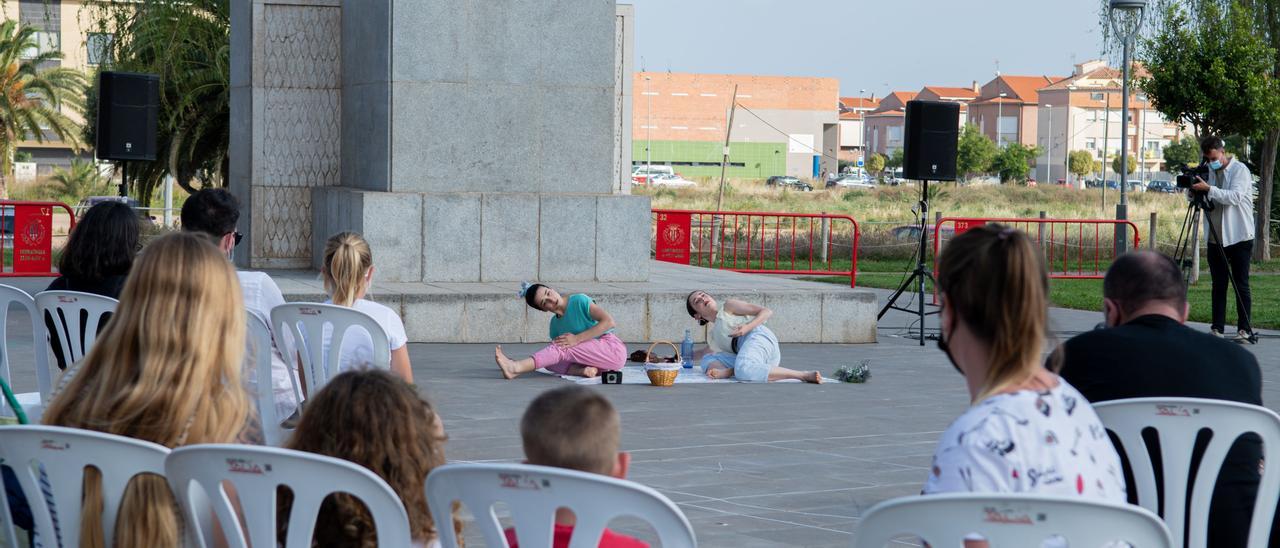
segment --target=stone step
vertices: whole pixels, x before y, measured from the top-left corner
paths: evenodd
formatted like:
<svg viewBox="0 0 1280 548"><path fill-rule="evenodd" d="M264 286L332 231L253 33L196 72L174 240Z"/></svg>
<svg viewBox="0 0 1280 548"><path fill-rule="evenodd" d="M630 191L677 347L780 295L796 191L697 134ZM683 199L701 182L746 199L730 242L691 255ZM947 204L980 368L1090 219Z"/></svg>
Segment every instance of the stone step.
<svg viewBox="0 0 1280 548"><path fill-rule="evenodd" d="M687 294L695 290L706 290L720 301L735 298L769 307L775 312L767 324L783 343L875 343L877 303L875 292L830 284L694 267L652 261L648 282L543 282L565 294L586 293L611 314L617 324L616 335L628 342L667 340L678 342L689 328L699 342L705 340L704 330L689 317L684 304ZM534 343L547 341L550 314L530 309L518 295L519 283L378 283L376 279L368 297L401 312L410 343ZM326 297L319 275L313 271L285 270L269 271L288 301L323 301Z"/></svg>

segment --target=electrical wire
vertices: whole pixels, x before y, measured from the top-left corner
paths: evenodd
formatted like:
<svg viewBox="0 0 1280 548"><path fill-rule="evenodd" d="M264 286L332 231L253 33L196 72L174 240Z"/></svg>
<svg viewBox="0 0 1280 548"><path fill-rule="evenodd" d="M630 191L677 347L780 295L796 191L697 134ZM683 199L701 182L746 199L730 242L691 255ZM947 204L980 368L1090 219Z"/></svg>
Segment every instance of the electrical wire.
<svg viewBox="0 0 1280 548"><path fill-rule="evenodd" d="M737 107L743 109L765 125L782 135L788 138L789 142L793 142L808 149L813 152L826 158L839 161L838 157L831 156L808 145L796 139L786 132L778 128L750 109L740 103L734 103Z"/></svg>

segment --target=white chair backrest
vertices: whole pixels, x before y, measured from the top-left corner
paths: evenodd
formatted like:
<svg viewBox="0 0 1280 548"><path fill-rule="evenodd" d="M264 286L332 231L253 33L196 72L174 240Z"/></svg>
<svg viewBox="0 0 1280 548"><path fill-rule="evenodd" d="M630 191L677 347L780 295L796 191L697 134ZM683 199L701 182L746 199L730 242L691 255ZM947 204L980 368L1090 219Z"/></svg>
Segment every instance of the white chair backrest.
<svg viewBox="0 0 1280 548"><path fill-rule="evenodd" d="M1210 503L1218 475L1230 447L1241 434L1254 433L1262 439L1265 460L1269 463L1280 463L1280 416L1267 408L1229 401L1189 398L1137 398L1097 403L1094 407L1105 427L1117 436L1132 468L1139 504L1155 513L1159 509L1153 458L1161 459L1163 473L1164 519L1178 546L1183 546L1184 537L1189 539L1188 547L1197 548L1206 546ZM1249 533L1248 547L1255 548L1266 546L1280 491L1280 466L1266 466L1259 486ZM1212 430L1212 437L1197 468L1194 484L1188 493L1188 482L1196 437L1202 429ZM1158 434L1160 455L1150 455L1141 433L1147 428L1153 428ZM1189 497L1192 520L1187 523L1184 503Z"/></svg>
<svg viewBox="0 0 1280 548"><path fill-rule="evenodd" d="M931 546L960 546L966 534L979 533L993 546L1039 547L1045 539L1057 535L1062 536L1071 547L1096 548L1121 540L1136 548L1167 548L1172 546L1170 534L1158 516L1138 506L1041 495L950 493L892 499L876 505L863 515L853 534L853 547L858 548L881 548L896 537L911 535Z"/></svg>
<svg viewBox="0 0 1280 548"><path fill-rule="evenodd" d="M59 532L62 546L71 547L80 546L80 530L84 469L91 465L100 471L103 502L102 527L109 546L113 538L119 506L126 487L132 478L138 474L149 473L163 477L165 459L170 450L158 444L120 436L85 430L50 426L23 425L19 426L0 426L0 460L14 469L34 518L35 530L46 546L56 546ZM40 467L45 471L59 525L56 533L40 481ZM14 547L14 532L10 523L3 537Z"/></svg>
<svg viewBox="0 0 1280 548"><path fill-rule="evenodd" d="M30 317L33 339L33 350L38 393L40 406L27 411L28 419L34 422L39 420L40 408L47 404L52 390L52 375L49 368L48 353L43 350L45 329L41 316L37 311L34 299L28 294L20 289L7 285L0 285L0 378L4 378L13 387L11 369L13 362L8 341L7 327L9 310L12 303L17 303L26 309ZM14 413L5 400L0 397L0 415L10 416Z"/></svg>
<svg viewBox="0 0 1280 548"><path fill-rule="evenodd" d="M572 470L523 464L449 464L434 469L426 480L426 496L435 524L452 524L451 510L455 501L462 502L476 518L476 525L483 531L486 547L507 547L504 532L492 507L502 501L509 506L519 545L532 547L552 546L556 510L562 506L571 509L577 519L569 548L595 547L610 520L624 515L646 520L654 527L664 548L697 546L696 537L688 521L676 505L655 490L634 482ZM437 526L443 548L459 546L453 527Z"/></svg>
<svg viewBox="0 0 1280 548"><path fill-rule="evenodd" d="M304 380L308 395L313 395L333 377L339 373L340 357L343 339L349 335L349 327L361 327L367 331L372 341L374 365L387 370L390 366L390 341L385 331L373 317L355 309L341 306L315 303L287 303L273 308L271 312L272 330L278 332L279 326L283 326L291 336L296 349L280 349L286 354L286 362L292 362L295 358L293 350L302 358L298 368L304 373ZM331 329L331 337L327 348L323 341L326 325Z"/></svg>
<svg viewBox="0 0 1280 548"><path fill-rule="evenodd" d="M50 343L55 339L64 364L68 367L82 359L93 346L100 326L107 314L114 313L118 304L116 299L94 294L70 291L45 291L35 295L34 300L43 322L47 319L53 330L46 329L50 354L56 347Z"/></svg>
<svg viewBox="0 0 1280 548"><path fill-rule="evenodd" d="M361 501L373 516L379 546L409 546L411 541L407 514L399 497L382 479L369 470L345 460L285 449L231 444L187 445L174 450L165 462L166 475L183 511L188 527L188 540L191 545L206 547L210 537L200 516L211 505L229 546L235 548L279 546L276 522L277 514L277 486L284 485L292 489L293 501L289 515L285 548L310 548L318 511L325 497L334 492L348 493ZM234 485L241 508L239 515L231 504L223 487L224 480ZM241 514L247 531L240 525Z"/></svg>
<svg viewBox="0 0 1280 548"><path fill-rule="evenodd" d="M293 430L282 427L280 423L287 417L278 417L272 375L273 337L268 325L254 313L248 311L246 325L247 348L245 358L246 365L252 369L245 377L255 379L255 397L265 441L268 445L279 447ZM296 393L297 391L297 379L291 375Z"/></svg>

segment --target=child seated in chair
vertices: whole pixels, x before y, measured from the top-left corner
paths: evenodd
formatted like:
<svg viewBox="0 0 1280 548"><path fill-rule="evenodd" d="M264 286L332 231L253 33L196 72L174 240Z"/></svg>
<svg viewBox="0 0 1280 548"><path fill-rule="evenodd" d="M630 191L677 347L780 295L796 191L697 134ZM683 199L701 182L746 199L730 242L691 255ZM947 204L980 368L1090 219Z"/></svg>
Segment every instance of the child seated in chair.
<svg viewBox="0 0 1280 548"><path fill-rule="evenodd" d="M621 432L619 415L609 401L601 394L585 387L574 385L547 391L538 396L528 407L521 420L521 435L527 464L547 466L570 469L624 479L630 463L630 454L618 451ZM553 544L553 548L567 548L574 530L575 518L571 511L561 508L556 511ZM618 534L605 528L597 546L604 548L647 548L648 544L634 538ZM515 529L506 529L506 536L511 548L518 548Z"/></svg>
<svg viewBox="0 0 1280 548"><path fill-rule="evenodd" d="M371 248L366 240L359 234L352 232L343 232L330 237L326 244L323 259L322 276L326 292L331 297L327 303L356 309L374 318L387 335L390 343L390 371L409 383L413 382L404 324L397 312L383 305L364 298L371 284L374 270ZM341 371L364 367L373 362L372 338L361 328L354 328L343 340L339 362ZM326 335L326 345L330 336Z"/></svg>

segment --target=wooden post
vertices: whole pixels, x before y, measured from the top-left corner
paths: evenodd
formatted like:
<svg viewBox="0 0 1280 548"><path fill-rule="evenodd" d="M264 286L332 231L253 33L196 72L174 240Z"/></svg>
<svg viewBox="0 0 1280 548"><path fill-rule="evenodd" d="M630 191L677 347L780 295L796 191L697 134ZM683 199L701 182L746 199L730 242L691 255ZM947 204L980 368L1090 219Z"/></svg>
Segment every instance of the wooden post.
<svg viewBox="0 0 1280 548"><path fill-rule="evenodd" d="M1049 248L1045 246L1044 239L1044 222L1038 223L1037 241L1041 247L1046 264L1049 264ZM1039 213L1039 219L1043 220L1047 218L1047 213L1042 210ZM1066 239L1064 235L1064 240Z"/></svg>
<svg viewBox="0 0 1280 548"><path fill-rule="evenodd" d="M724 144L719 188L716 211L720 212L722 208L727 164L729 159L730 147L730 140L732 129L734 116L736 109L736 98L738 86L735 84L731 100L731 104L727 120L725 143Z"/></svg>
<svg viewBox="0 0 1280 548"><path fill-rule="evenodd" d="M828 260L829 233L830 225L830 219L824 216L821 221L822 246L820 253L821 262L825 264ZM826 215L825 211L821 214Z"/></svg>
<svg viewBox="0 0 1280 548"><path fill-rule="evenodd" d="M1149 249L1153 250L1157 250L1157 212L1153 211L1150 215L1149 238Z"/></svg>

